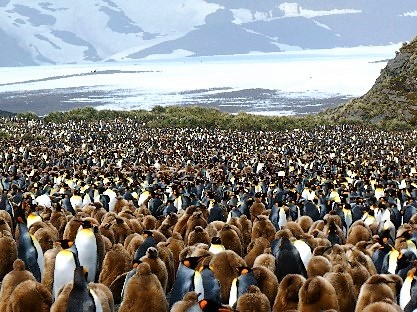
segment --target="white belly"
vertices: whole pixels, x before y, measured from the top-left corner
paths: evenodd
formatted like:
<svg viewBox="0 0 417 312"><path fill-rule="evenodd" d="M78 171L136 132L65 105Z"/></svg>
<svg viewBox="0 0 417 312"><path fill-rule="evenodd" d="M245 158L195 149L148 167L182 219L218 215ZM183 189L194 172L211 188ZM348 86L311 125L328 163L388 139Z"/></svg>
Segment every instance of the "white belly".
<svg viewBox="0 0 417 312"><path fill-rule="evenodd" d="M81 229L77 234L75 240L75 244L78 252L78 256L81 267L82 266L88 270L87 281L90 282L94 282L95 277L97 268L97 246L96 239L93 232L89 229Z"/></svg>
<svg viewBox="0 0 417 312"><path fill-rule="evenodd" d="M74 271L76 266L72 252L67 250L61 250L57 255L55 261L54 279L53 286L53 296L55 301L58 296L60 290L67 284L73 282Z"/></svg>

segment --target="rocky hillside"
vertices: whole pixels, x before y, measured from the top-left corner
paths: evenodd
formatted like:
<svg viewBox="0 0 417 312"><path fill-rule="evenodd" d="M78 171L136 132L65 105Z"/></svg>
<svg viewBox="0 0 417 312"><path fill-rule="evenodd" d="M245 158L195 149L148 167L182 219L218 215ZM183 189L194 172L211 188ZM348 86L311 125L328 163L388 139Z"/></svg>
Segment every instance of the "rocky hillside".
<svg viewBox="0 0 417 312"><path fill-rule="evenodd" d="M364 122L388 126L417 125L417 37L407 44L404 44L394 59L390 60L382 71L372 88L362 97L354 99L347 103L341 106L327 110L318 116L326 119L341 122L345 121L354 122Z"/></svg>

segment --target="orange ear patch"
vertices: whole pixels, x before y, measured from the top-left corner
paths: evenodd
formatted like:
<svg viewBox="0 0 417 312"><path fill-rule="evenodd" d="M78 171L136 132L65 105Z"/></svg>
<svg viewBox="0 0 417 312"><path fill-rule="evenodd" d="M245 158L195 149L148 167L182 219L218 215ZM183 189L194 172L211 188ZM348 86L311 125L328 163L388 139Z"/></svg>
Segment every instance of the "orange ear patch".
<svg viewBox="0 0 417 312"><path fill-rule="evenodd" d="M199 304L200 307L203 311L208 304L208 301L204 299L200 301Z"/></svg>
<svg viewBox="0 0 417 312"><path fill-rule="evenodd" d="M245 275L249 273L249 270L245 268L241 270L241 275Z"/></svg>
<svg viewBox="0 0 417 312"><path fill-rule="evenodd" d="M186 267L190 267L191 266L191 262L188 260L184 260L183 263Z"/></svg>

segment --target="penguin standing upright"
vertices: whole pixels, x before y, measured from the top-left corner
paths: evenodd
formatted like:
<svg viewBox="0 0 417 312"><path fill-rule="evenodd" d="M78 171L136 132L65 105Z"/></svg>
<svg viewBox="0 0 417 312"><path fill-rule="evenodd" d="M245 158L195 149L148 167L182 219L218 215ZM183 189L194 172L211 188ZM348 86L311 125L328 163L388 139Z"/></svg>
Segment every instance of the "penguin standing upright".
<svg viewBox="0 0 417 312"><path fill-rule="evenodd" d="M94 282L99 268L98 262L99 262L98 248L96 237L92 227L92 223L89 221L82 221L82 229L79 230L76 236L74 241L78 254L79 262L81 266L85 267L88 273L87 278L87 282Z"/></svg>
<svg viewBox="0 0 417 312"><path fill-rule="evenodd" d="M239 272L240 276L232 281L232 283L230 291L229 302L229 306L234 307L235 307L239 297L246 293L248 290L249 286L253 285L257 285L257 281L251 269L247 267L240 267L242 268L237 268Z"/></svg>
<svg viewBox="0 0 417 312"><path fill-rule="evenodd" d="M414 276L416 271L416 268L412 268L414 269L409 270L407 276L402 285L399 297L399 302L401 309L402 309L406 312L412 312L417 310L417 285L416 280Z"/></svg>
<svg viewBox="0 0 417 312"><path fill-rule="evenodd" d="M214 303L221 306L220 287L220 283L208 265L203 265L199 270L195 270L194 277L194 289L198 294L198 301L205 300Z"/></svg>
<svg viewBox="0 0 417 312"><path fill-rule="evenodd" d="M18 257L24 261L26 267L34 276L38 282L41 282L43 270L44 263L43 254L41 247L39 243L35 237L29 233L23 209L19 209L17 220L17 227L19 232L18 241Z"/></svg>
<svg viewBox="0 0 417 312"><path fill-rule="evenodd" d="M287 274L299 274L307 278L307 274L306 269L302 260L299 252L296 247L292 244L290 240L287 236L283 236L280 240L277 247L277 252L275 253L276 271L277 277L280 282Z"/></svg>
<svg viewBox="0 0 417 312"><path fill-rule="evenodd" d="M80 266L75 246L72 241L64 240L56 241L57 245L61 246L63 250L62 250L56 255L54 268L53 283L53 292L52 294L55 301L58 296L60 291L64 286L72 281L74 276L74 272L75 268Z"/></svg>
<svg viewBox="0 0 417 312"><path fill-rule="evenodd" d="M177 271L176 277L171 291L169 297L169 307L171 308L176 302L181 300L186 293L195 289L195 271L200 261L204 257L189 257L182 260ZM201 287L200 284L197 288Z"/></svg>
<svg viewBox="0 0 417 312"><path fill-rule="evenodd" d="M86 279L84 274L84 270L82 266L78 266L80 267L75 268L73 272L73 287L68 296L67 312L81 312L79 311L88 312L96 312L96 308L95 301L88 288L88 283Z"/></svg>

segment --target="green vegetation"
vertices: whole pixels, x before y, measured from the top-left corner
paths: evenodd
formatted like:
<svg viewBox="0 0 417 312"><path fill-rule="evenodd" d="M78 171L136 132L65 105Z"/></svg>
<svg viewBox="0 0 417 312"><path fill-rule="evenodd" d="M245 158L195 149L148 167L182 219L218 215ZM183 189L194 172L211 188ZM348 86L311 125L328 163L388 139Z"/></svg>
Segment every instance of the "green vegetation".
<svg viewBox="0 0 417 312"><path fill-rule="evenodd" d="M140 124L146 127L157 128L163 128L167 127L174 128L182 127L193 128L211 128L241 130L268 131L301 128L311 128L319 124L324 124L314 116L260 116L244 113L232 114L223 112L217 109L197 106L167 106L169 107L156 106L151 111L139 110L126 111L106 110L97 110L91 107L78 108L67 112L53 112L44 117L45 122L60 123L70 121L88 121L125 119L129 118L135 120Z"/></svg>

